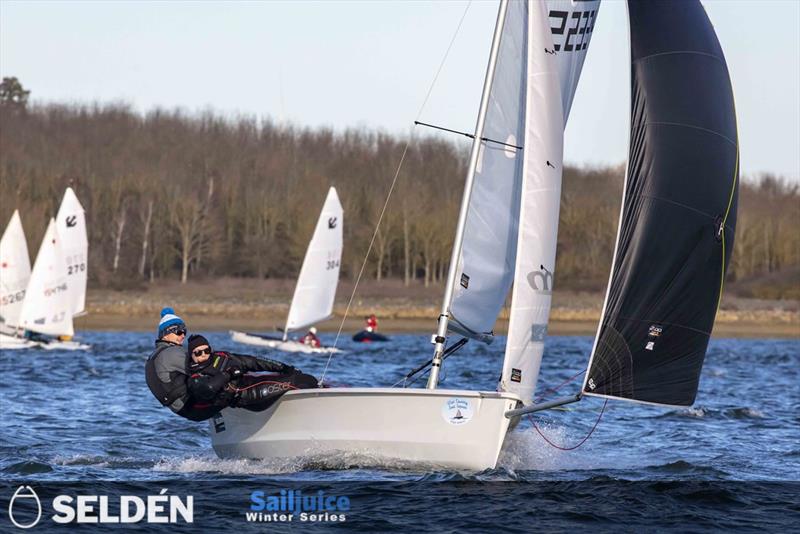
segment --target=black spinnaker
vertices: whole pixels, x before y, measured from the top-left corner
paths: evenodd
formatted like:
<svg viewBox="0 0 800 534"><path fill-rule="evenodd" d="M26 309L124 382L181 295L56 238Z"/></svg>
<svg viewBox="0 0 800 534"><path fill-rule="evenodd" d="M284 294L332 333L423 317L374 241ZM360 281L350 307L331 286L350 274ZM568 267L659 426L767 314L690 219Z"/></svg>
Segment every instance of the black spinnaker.
<svg viewBox="0 0 800 534"><path fill-rule="evenodd" d="M738 141L733 95L727 64L711 23L698 0L670 1L629 0L631 55L631 126L628 170L614 262L598 335L582 390L587 394L669 405L692 405L696 396L701 369L720 300L724 277L733 246L738 194Z"/></svg>

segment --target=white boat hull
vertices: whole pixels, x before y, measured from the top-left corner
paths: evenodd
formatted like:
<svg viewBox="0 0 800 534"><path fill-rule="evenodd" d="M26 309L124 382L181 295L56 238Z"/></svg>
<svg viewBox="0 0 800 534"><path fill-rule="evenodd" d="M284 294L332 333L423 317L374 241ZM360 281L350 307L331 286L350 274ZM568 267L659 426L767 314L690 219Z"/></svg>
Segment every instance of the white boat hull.
<svg viewBox="0 0 800 534"><path fill-rule="evenodd" d="M322 354L337 353L341 352L341 349L322 347L315 348L294 340L286 340L269 338L238 331L230 331L231 339L235 342L257 346L265 347L285 352L294 353Z"/></svg>
<svg viewBox="0 0 800 534"><path fill-rule="evenodd" d="M21 337L4 334L0 334L0 350L38 349L53 350L64 350L68 351L81 350L88 350L91 346L73 341L63 341L52 339L45 342L32 340Z"/></svg>
<svg viewBox="0 0 800 534"><path fill-rule="evenodd" d="M304 460L327 459L345 454L381 464L390 462L477 471L495 467L510 421L504 414L518 405L519 397L511 393L455 390L402 389L391 388L331 388L289 391L267 410L260 412L228 408L211 421L212 446L220 458L285 459L300 458Z"/></svg>

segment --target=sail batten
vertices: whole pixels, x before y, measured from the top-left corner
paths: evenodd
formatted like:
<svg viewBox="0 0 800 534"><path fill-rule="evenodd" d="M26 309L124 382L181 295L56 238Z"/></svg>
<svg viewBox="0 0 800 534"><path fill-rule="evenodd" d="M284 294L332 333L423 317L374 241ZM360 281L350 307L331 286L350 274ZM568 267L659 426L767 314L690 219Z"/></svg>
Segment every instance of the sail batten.
<svg viewBox="0 0 800 534"><path fill-rule="evenodd" d="M631 42L631 120L629 156L617 239L607 295L583 388L583 394L670 406L685 406L694 403L702 366L720 298L734 234L736 218L739 149L732 90L724 56L708 17L698 1L683 1L679 10L666 3L630 0L628 4Z"/></svg>

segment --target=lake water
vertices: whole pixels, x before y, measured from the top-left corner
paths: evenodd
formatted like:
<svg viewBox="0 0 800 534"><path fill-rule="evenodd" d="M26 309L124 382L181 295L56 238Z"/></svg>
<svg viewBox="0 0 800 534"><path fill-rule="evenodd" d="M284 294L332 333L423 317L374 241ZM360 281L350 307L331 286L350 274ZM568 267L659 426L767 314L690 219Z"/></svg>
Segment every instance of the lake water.
<svg viewBox="0 0 800 534"><path fill-rule="evenodd" d="M7 351L0 353L3 429L0 439L0 480L2 484L0 530L10 527L5 516L11 494L19 484L39 485L45 494L71 489L99 494L154 493L167 486L174 493L194 493L201 505L194 524L206 529L273 530L351 528L366 531L508 531L557 530L581 526L612 531L745 529L753 530L797 528L800 523L800 386L800 340L714 339L709 349L695 406L688 409L668 409L610 401L595 432L585 444L572 452L553 448L526 420L508 437L497 468L480 474L406 468L345 455L320 462L219 460L211 450L207 424L185 421L159 405L144 384L143 365L154 341L151 335L139 333L81 332L78 337L93 346L87 352ZM431 355L427 335L393 335L391 344L363 346L341 341L347 352L334 356L326 380L340 386L390 386ZM337 524L247 524L242 518L253 490L277 493L290 488L311 493L321 490L351 498L347 521ZM501 364L503 340L489 347L472 342L445 362L442 388L494 389ZM596 422L604 401L590 398L562 410L545 412L535 419L540 430L551 442L567 447L580 441ZM590 337L549 337L539 384L540 393L585 369L592 341ZM231 342L226 333L209 334L215 348L278 358L317 376L322 372L327 356L277 354ZM558 392L558 396L578 391L580 378ZM158 525L139 525L159 532Z"/></svg>

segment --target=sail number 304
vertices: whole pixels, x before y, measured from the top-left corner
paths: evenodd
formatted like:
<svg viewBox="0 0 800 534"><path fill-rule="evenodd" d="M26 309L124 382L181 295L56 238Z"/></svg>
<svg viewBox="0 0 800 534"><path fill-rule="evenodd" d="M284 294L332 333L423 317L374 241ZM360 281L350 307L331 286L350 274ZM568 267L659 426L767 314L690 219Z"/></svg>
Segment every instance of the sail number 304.
<svg viewBox="0 0 800 534"><path fill-rule="evenodd" d="M327 260L326 266L326 270L330 270L337 269L340 267L340 261L338 260Z"/></svg>

